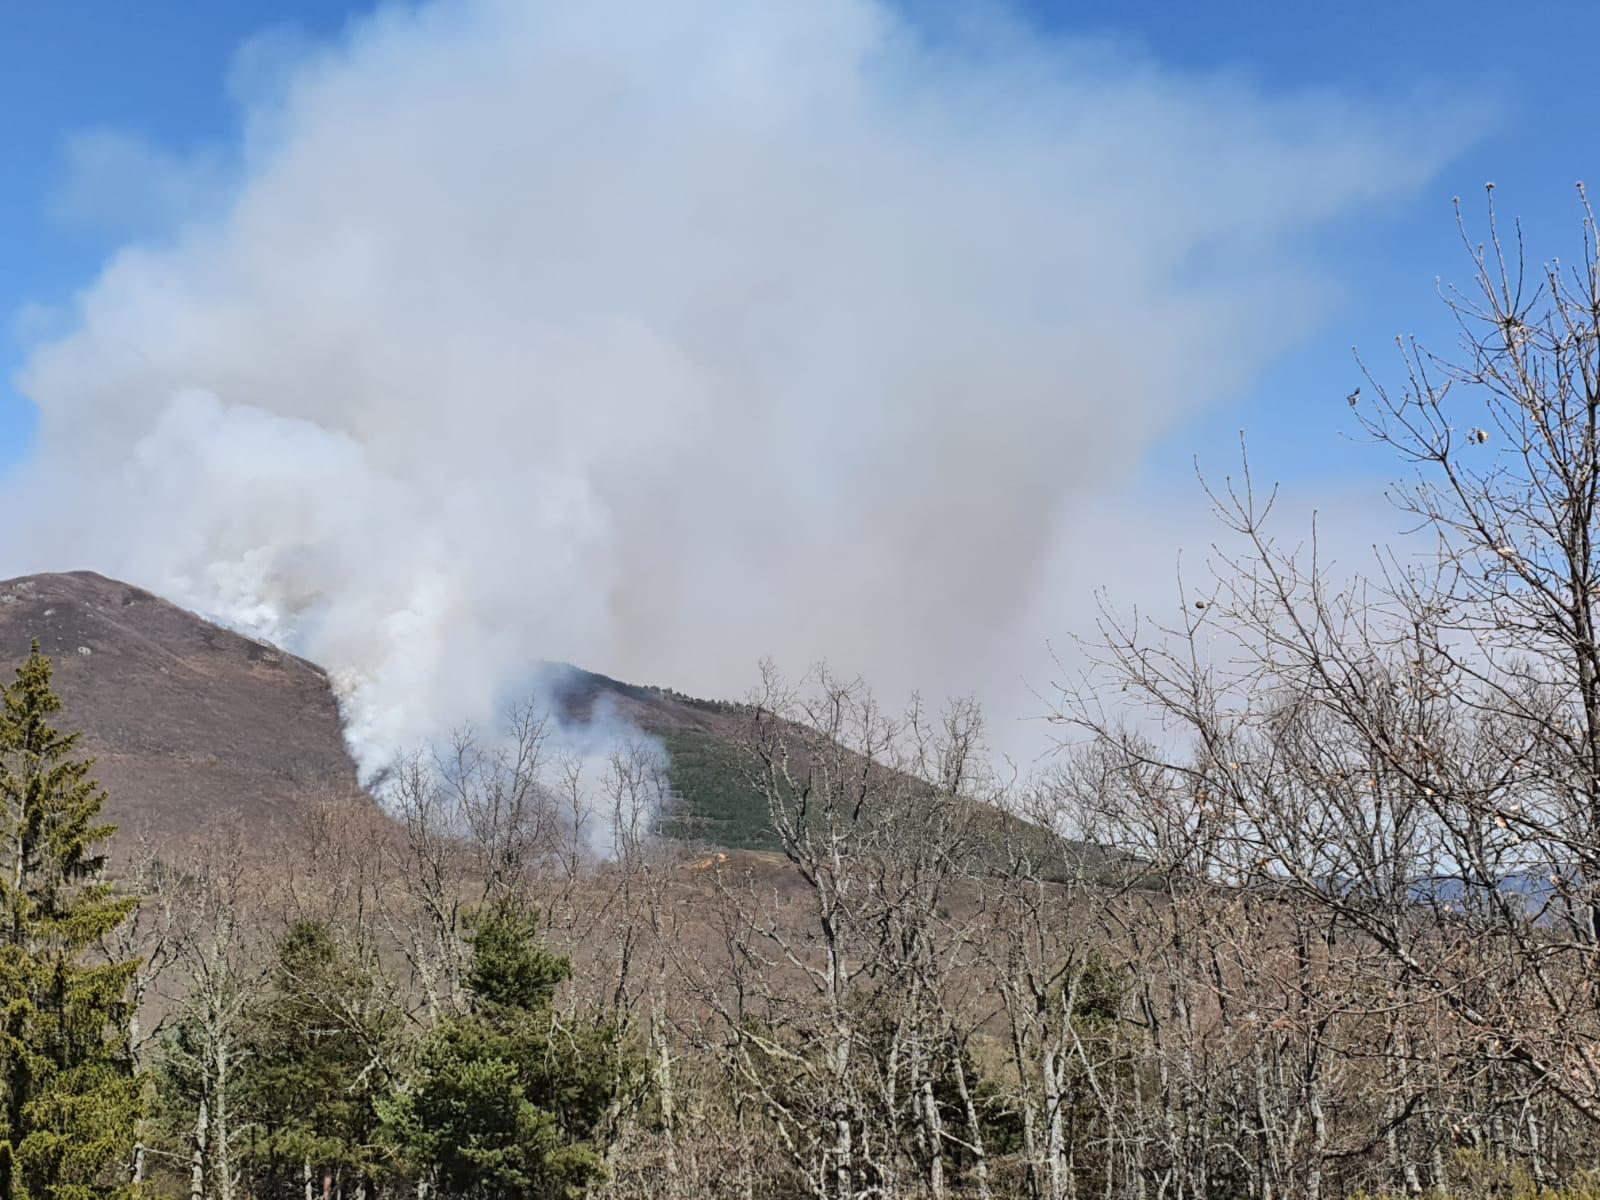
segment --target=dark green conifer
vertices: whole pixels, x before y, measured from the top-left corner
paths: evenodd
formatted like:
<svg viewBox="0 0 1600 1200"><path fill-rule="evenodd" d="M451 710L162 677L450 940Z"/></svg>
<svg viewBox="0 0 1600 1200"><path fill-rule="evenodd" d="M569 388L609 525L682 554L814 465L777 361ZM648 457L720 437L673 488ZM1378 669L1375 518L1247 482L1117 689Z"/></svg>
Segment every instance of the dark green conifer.
<svg viewBox="0 0 1600 1200"><path fill-rule="evenodd" d="M304 1167L358 1189L380 1173L377 1098L389 1085L387 1064L399 1034L400 1014L385 1003L372 976L351 956L325 923L304 919L292 926L280 945L264 997L251 1014L252 1058L240 1082L241 1108L252 1130L247 1149L248 1173L263 1193L292 1190Z"/></svg>
<svg viewBox="0 0 1600 1200"><path fill-rule="evenodd" d="M100 848L114 830L100 819L105 794L90 777L91 760L75 756L79 734L60 731L50 722L63 706L51 687L51 665L36 643L12 685L0 688L0 1013L0 1200L85 1200L131 1192L120 1171L131 1150L141 1099L126 1034L128 988L137 962L95 962L90 951L138 905L101 879L104 856Z"/></svg>
<svg viewBox="0 0 1600 1200"><path fill-rule="evenodd" d="M623 1099L639 1072L617 1029L601 1022L558 1022L551 1003L556 989L569 975L569 962L538 945L534 921L509 906L498 906L480 913L474 923L473 959L468 979L472 1011L443 1023L423 1042L415 1077L387 1108L390 1136L415 1169L435 1184L438 1196L493 1200L561 1200L582 1195L605 1175L605 1155Z"/></svg>

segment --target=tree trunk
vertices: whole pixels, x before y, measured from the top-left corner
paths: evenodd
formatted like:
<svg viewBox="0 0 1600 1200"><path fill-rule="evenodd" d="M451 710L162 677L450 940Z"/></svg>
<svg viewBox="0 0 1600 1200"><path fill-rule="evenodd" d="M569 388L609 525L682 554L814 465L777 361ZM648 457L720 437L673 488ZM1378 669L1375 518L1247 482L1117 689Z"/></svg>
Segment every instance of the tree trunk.
<svg viewBox="0 0 1600 1200"><path fill-rule="evenodd" d="M194 1131L191 1163L190 1200L203 1200L205 1188L205 1159L208 1131L208 1109L206 1101L203 1097L200 1102Z"/></svg>
<svg viewBox="0 0 1600 1200"><path fill-rule="evenodd" d="M929 1155L929 1193L932 1200L945 1200L945 1183L943 1165L943 1133L940 1113L931 1080L925 1076L922 1082L921 1098Z"/></svg>
<svg viewBox="0 0 1600 1200"><path fill-rule="evenodd" d="M1047 1118L1046 1150L1050 1200L1062 1200L1067 1195L1068 1185L1064 1169L1065 1148L1062 1121L1062 1098L1058 1048L1051 1046L1045 1050L1041 1066L1041 1078Z"/></svg>
<svg viewBox="0 0 1600 1200"><path fill-rule="evenodd" d="M971 1095L963 1062L959 1052L955 1055L954 1066L958 1089L963 1105L974 1160L974 1172L979 1200L990 1200L989 1171L985 1143L982 1133L981 1122Z"/></svg>
<svg viewBox="0 0 1600 1200"><path fill-rule="evenodd" d="M679 1195L679 1168L676 1151L677 1134L670 1051L666 1037L662 1029L663 1019L661 999L658 992L652 996L652 1039L655 1043L655 1070L657 1094L663 1129L667 1194L674 1196Z"/></svg>
<svg viewBox="0 0 1600 1200"><path fill-rule="evenodd" d="M229 1055L226 1037L219 1037L214 1040L214 1054L215 1110L213 1115L215 1152L214 1156L215 1170L219 1200L234 1200L235 1175L231 1159L231 1140L228 1122L227 1090L229 1083Z"/></svg>

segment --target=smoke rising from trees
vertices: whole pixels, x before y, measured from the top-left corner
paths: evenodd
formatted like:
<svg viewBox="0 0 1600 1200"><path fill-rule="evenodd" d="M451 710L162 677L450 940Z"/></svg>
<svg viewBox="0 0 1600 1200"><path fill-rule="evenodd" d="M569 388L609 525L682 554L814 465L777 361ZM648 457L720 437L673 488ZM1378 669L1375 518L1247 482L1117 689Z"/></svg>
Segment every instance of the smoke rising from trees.
<svg viewBox="0 0 1600 1200"><path fill-rule="evenodd" d="M1022 38L998 15L925 29L868 0L805 4L562 5L472 1L381 10L332 46L286 54L278 41L247 48L238 73L242 133L230 166L166 153L79 152L71 196L119 195L165 222L115 255L31 356L20 385L41 411L37 454L13 485L51 497L0 542L12 569L93 566L294 648L335 673L363 766L465 719L483 720L547 658L712 695L741 693L762 654L796 665L822 655L893 690L991 689L1045 655L1029 614L1072 609L1113 570L1081 523L1172 423L1238 388L1309 325L1330 294L1296 247L1303 234L1415 187L1449 148L1439 130L1356 102L1270 98L1236 81L1182 76L1100 42ZM1064 546L1092 560L1062 569Z"/></svg>

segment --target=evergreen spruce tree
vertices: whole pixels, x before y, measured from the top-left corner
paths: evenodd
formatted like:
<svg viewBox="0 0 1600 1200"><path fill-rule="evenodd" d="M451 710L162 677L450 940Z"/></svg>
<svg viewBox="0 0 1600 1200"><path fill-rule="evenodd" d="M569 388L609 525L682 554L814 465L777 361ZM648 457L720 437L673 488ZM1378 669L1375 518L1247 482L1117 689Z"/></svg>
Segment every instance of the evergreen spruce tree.
<svg viewBox="0 0 1600 1200"><path fill-rule="evenodd" d="M252 1058L240 1081L241 1111L252 1129L247 1148L247 1174L260 1190L273 1194L293 1191L305 1167L345 1185L345 1195L370 1186L382 1169L377 1101L389 1086L387 1063L399 1037L400 1014L385 1003L375 982L323 923L305 919L292 926L280 946L265 995L250 1016Z"/></svg>
<svg viewBox="0 0 1600 1200"><path fill-rule="evenodd" d="M51 665L36 643L12 685L0 688L0 1200L76 1200L129 1194L132 1186L115 1177L130 1155L141 1099L127 1040L127 993L137 962L94 962L90 950L138 905L99 878L104 858L99 849L114 830L99 819L105 795L89 776L92 761L74 756L80 735L60 731L50 723L62 704L51 688Z"/></svg>
<svg viewBox="0 0 1600 1200"><path fill-rule="evenodd" d="M469 978L470 1013L443 1023L423 1042L414 1079L387 1107L388 1130L398 1149L441 1196L489 1200L560 1200L583 1195L605 1175L605 1148L613 1134L620 1099L640 1071L615 1026L589 1022L558 1023L552 1005L555 989L570 973L569 961L538 946L534 921L506 905L482 911L476 918Z"/></svg>

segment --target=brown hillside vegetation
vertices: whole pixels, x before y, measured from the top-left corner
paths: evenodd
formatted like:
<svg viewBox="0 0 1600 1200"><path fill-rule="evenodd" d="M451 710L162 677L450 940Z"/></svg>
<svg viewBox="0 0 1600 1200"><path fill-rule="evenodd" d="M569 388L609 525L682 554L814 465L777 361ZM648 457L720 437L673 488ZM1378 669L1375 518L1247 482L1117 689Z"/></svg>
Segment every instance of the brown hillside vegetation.
<svg viewBox="0 0 1600 1200"><path fill-rule="evenodd" d="M359 795L355 766L342 740L338 710L325 672L309 662L221 627L141 589L86 571L20 577L0 584L0 661L7 677L35 639L55 663L55 678L74 727L84 730L84 748L96 758L96 776L109 792L108 817L126 830L166 837L185 831L207 810L236 811L252 830L292 814L301 796L317 791Z"/></svg>

